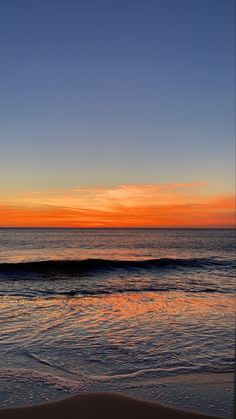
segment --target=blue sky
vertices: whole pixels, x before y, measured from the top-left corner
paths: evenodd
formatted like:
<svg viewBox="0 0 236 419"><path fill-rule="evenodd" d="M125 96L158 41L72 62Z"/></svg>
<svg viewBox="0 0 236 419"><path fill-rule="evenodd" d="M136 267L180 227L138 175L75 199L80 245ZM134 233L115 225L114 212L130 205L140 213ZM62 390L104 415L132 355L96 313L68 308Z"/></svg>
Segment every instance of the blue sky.
<svg viewBox="0 0 236 419"><path fill-rule="evenodd" d="M116 0L112 1L96 0L52 0L30 1L2 0L0 7L0 52L1 56L0 105L0 177L4 180L2 188L32 190L52 188L71 188L79 186L106 186L124 184L154 184L180 182L205 182L209 184L208 193L233 193L234 155L234 0Z"/></svg>

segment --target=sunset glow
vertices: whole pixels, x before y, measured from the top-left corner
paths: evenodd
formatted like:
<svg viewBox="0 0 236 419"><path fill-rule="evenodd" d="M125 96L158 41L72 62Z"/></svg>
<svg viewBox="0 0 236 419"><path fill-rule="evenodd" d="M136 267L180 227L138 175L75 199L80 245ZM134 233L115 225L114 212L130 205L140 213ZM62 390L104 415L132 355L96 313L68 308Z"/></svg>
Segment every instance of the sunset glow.
<svg viewBox="0 0 236 419"><path fill-rule="evenodd" d="M45 1L26 1L12 0L1 2L0 155L0 309L2 351L0 357L0 416L34 419L84 417L92 419L166 417L204 418L233 417L232 405L235 357L235 249L236 205L235 196L235 0L213 0Z"/></svg>
<svg viewBox="0 0 236 419"><path fill-rule="evenodd" d="M5 2L1 17L3 74L1 88L0 183L0 227L234 227L235 166L234 63L234 6L232 0L214 2L214 9L210 1L180 2L160 0L138 5L134 2L91 2L74 2L70 8L66 2L39 2L38 8L24 8L20 2Z"/></svg>
<svg viewBox="0 0 236 419"><path fill-rule="evenodd" d="M24 192L5 197L0 208L1 227L161 227L230 227L235 227L234 207L235 203L233 195L206 195L205 190L205 185L200 183L187 183L183 184L151 185L122 185L112 188L83 188L73 189Z"/></svg>

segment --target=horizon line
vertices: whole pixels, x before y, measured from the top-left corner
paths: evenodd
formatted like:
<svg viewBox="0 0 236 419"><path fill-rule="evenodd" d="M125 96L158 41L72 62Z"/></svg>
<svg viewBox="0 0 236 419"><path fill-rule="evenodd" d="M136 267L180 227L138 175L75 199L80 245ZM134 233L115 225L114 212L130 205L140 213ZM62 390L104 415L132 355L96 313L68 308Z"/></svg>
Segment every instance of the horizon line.
<svg viewBox="0 0 236 419"><path fill-rule="evenodd" d="M106 229L109 230L114 229L125 230L130 229L134 230L139 229L152 230L156 229L157 230L169 230L174 229L179 230L188 229L203 230L201 229L210 230L235 230L236 226L232 227L200 227L141 227L143 226L137 227L80 227L52 226L42 226L44 227L36 226L0 226L0 229L55 229L53 230L60 229L78 229L85 230L89 229L96 230L102 229L102 230Z"/></svg>

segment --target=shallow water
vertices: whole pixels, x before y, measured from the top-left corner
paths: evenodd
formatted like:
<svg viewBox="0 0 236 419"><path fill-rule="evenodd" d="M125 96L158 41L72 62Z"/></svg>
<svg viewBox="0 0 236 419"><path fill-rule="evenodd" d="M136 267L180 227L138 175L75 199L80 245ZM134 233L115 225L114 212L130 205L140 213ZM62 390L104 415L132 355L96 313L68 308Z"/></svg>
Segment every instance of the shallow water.
<svg viewBox="0 0 236 419"><path fill-rule="evenodd" d="M1 229L0 234L0 285L1 347L0 369L3 380L37 383L38 379L46 389L48 385L47 398L54 398L54 391L58 388L70 391L114 388L120 390L132 384L134 395L139 393L138 389L149 380L151 386L160 379L186 374L225 373L233 371L234 361L234 316L235 306L234 255L234 230L97 230ZM6 390L2 403L10 401ZM19 404L19 400L13 398L8 404Z"/></svg>

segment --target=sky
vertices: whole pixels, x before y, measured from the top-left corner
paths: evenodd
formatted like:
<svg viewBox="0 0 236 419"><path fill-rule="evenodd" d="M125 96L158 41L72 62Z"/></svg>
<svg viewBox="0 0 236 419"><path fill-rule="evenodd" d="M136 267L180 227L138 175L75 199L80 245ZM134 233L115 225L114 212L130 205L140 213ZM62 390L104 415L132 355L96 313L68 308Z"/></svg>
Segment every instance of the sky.
<svg viewBox="0 0 236 419"><path fill-rule="evenodd" d="M128 227L234 227L234 125L234 0L104 0L2 0L0 7L0 226Z"/></svg>

